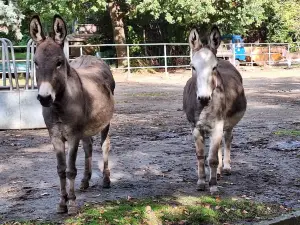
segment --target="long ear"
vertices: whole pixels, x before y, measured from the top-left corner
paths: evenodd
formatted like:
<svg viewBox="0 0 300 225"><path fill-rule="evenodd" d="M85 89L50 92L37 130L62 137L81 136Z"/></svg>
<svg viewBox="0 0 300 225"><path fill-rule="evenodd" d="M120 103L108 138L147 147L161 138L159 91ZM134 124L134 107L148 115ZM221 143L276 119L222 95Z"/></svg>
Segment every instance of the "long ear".
<svg viewBox="0 0 300 225"><path fill-rule="evenodd" d="M56 43L62 46L63 46L64 40L67 34L67 32L66 25L64 21L59 15L55 15L53 21L53 33L54 37L53 38Z"/></svg>
<svg viewBox="0 0 300 225"><path fill-rule="evenodd" d="M192 29L189 36L189 40L190 48L192 51L196 51L200 49L202 47L202 43L199 37L199 35L196 29Z"/></svg>
<svg viewBox="0 0 300 225"><path fill-rule="evenodd" d="M40 16L34 15L36 16L33 16L30 22L29 28L30 34L31 37L36 44L39 44L45 40L45 36L43 31L39 17Z"/></svg>
<svg viewBox="0 0 300 225"><path fill-rule="evenodd" d="M219 30L217 26L215 25L214 25L211 30L211 32L209 36L209 45L212 49L217 50L221 42L221 35Z"/></svg>

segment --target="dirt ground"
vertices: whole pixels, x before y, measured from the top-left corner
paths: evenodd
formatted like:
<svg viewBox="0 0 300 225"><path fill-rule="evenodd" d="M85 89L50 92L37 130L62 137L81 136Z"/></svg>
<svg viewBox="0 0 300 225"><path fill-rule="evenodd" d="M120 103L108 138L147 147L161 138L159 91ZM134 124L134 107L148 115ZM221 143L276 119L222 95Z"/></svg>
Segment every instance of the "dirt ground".
<svg viewBox="0 0 300 225"><path fill-rule="evenodd" d="M79 183L83 175L84 162L82 148L80 147L77 162L78 173L76 183L78 204L82 205L87 202L100 202L119 198L167 195L202 195L210 192L196 192L196 161L194 145L191 137L189 125L182 110L182 91L190 72L183 71L167 76L163 74L138 74L130 76L127 81L124 75L116 74L117 86L115 93L116 101L116 109L111 128L111 143L112 147L109 165L111 169L112 189L101 189L102 173L97 165L102 165L102 156L100 146L100 139L97 135L94 140L93 174L90 188L84 192L79 191ZM244 84L248 102L248 108L243 120L235 127L232 149L232 175L222 177L219 184L223 196L246 196L255 200L282 204L286 207L300 208L300 137L288 135L279 135L286 130L300 130L300 69L283 70L273 69L245 69L240 71L244 78ZM65 217L55 213L59 195L59 181L56 171L56 159L46 129L38 130L0 131L0 222L15 219L28 219L62 221Z"/></svg>

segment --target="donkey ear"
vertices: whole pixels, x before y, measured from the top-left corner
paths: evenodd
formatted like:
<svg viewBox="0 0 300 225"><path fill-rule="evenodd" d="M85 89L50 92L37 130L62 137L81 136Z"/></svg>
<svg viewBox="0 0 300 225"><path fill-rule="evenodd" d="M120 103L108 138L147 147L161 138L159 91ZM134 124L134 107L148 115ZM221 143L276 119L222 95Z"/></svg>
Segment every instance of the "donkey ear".
<svg viewBox="0 0 300 225"><path fill-rule="evenodd" d="M190 48L192 51L196 51L200 49L202 47L202 43L199 37L199 35L196 29L192 29L189 36L189 40Z"/></svg>
<svg viewBox="0 0 300 225"><path fill-rule="evenodd" d="M214 25L211 30L211 32L209 36L209 45L213 50L214 48L216 51L219 46L221 42L221 35L219 30L217 26L215 25Z"/></svg>
<svg viewBox="0 0 300 225"><path fill-rule="evenodd" d="M45 40L45 36L43 31L39 17L40 16L34 15L36 16L33 16L30 22L29 28L30 34L31 37L36 44L39 44Z"/></svg>
<svg viewBox="0 0 300 225"><path fill-rule="evenodd" d="M62 46L63 46L64 40L67 34L67 32L66 25L64 21L59 15L55 15L53 21L53 33L54 37L53 38L56 43Z"/></svg>

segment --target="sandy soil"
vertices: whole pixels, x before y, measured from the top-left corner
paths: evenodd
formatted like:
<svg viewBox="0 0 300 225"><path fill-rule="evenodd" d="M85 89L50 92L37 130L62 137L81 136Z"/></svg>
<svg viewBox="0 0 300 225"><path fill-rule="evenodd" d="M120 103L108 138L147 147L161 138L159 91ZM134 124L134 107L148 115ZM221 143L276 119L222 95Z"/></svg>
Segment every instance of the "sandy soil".
<svg viewBox="0 0 300 225"><path fill-rule="evenodd" d="M97 135L94 142L93 173L90 188L84 192L79 191L79 183L83 175L84 162L82 148L80 147L77 162L78 174L76 182L78 204L82 205L87 202L98 202L120 198L165 195L203 195L209 192L196 192L196 161L194 145L191 137L189 125L182 110L182 95L183 87L190 75L186 70L169 75L140 73L125 79L125 74L116 74L117 86L115 93L116 101L116 109L111 128L111 138L112 150L110 154L110 163L112 183L112 189L101 189L102 173L97 165L102 165L102 156L100 146L100 139ZM248 100L248 108L243 120L235 127L232 151L232 176L223 176L219 184L223 196L247 196L259 201L279 203L287 207L300 208L300 141L300 137L274 134L279 131L300 129L299 101L300 93L300 69L285 70L275 69L262 70L255 68L241 71ZM0 222L15 219L30 219L62 221L66 216L55 214L56 204L59 198L59 181L56 171L56 159L46 129L39 130L0 131Z"/></svg>

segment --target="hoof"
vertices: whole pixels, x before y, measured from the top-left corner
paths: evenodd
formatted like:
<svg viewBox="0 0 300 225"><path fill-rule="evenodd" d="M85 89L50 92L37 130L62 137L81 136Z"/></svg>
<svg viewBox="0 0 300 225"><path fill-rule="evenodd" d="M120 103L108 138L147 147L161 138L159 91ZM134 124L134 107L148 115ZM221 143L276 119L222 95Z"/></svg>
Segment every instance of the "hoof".
<svg viewBox="0 0 300 225"><path fill-rule="evenodd" d="M223 170L223 174L227 175L231 175L231 168L223 168L222 172Z"/></svg>
<svg viewBox="0 0 300 225"><path fill-rule="evenodd" d="M80 190L86 190L89 186L89 182L87 181L82 181L80 186Z"/></svg>
<svg viewBox="0 0 300 225"><path fill-rule="evenodd" d="M68 208L68 215L69 215L73 216L71 215L76 215L78 213L78 209L77 205L75 201L69 201Z"/></svg>
<svg viewBox="0 0 300 225"><path fill-rule="evenodd" d="M205 182L199 182L198 180L197 185L197 191L205 191L205 185L206 187Z"/></svg>
<svg viewBox="0 0 300 225"><path fill-rule="evenodd" d="M219 172L217 175L217 180L220 180L221 178L221 174Z"/></svg>
<svg viewBox="0 0 300 225"><path fill-rule="evenodd" d="M58 203L56 212L59 214L67 213L68 211L67 205L63 205L59 204Z"/></svg>
<svg viewBox="0 0 300 225"><path fill-rule="evenodd" d="M215 185L210 187L210 192L212 196L218 196L220 194L219 191L218 187Z"/></svg>
<svg viewBox="0 0 300 225"><path fill-rule="evenodd" d="M111 186L110 178L109 177L105 177L103 180L103 188L110 188Z"/></svg>

